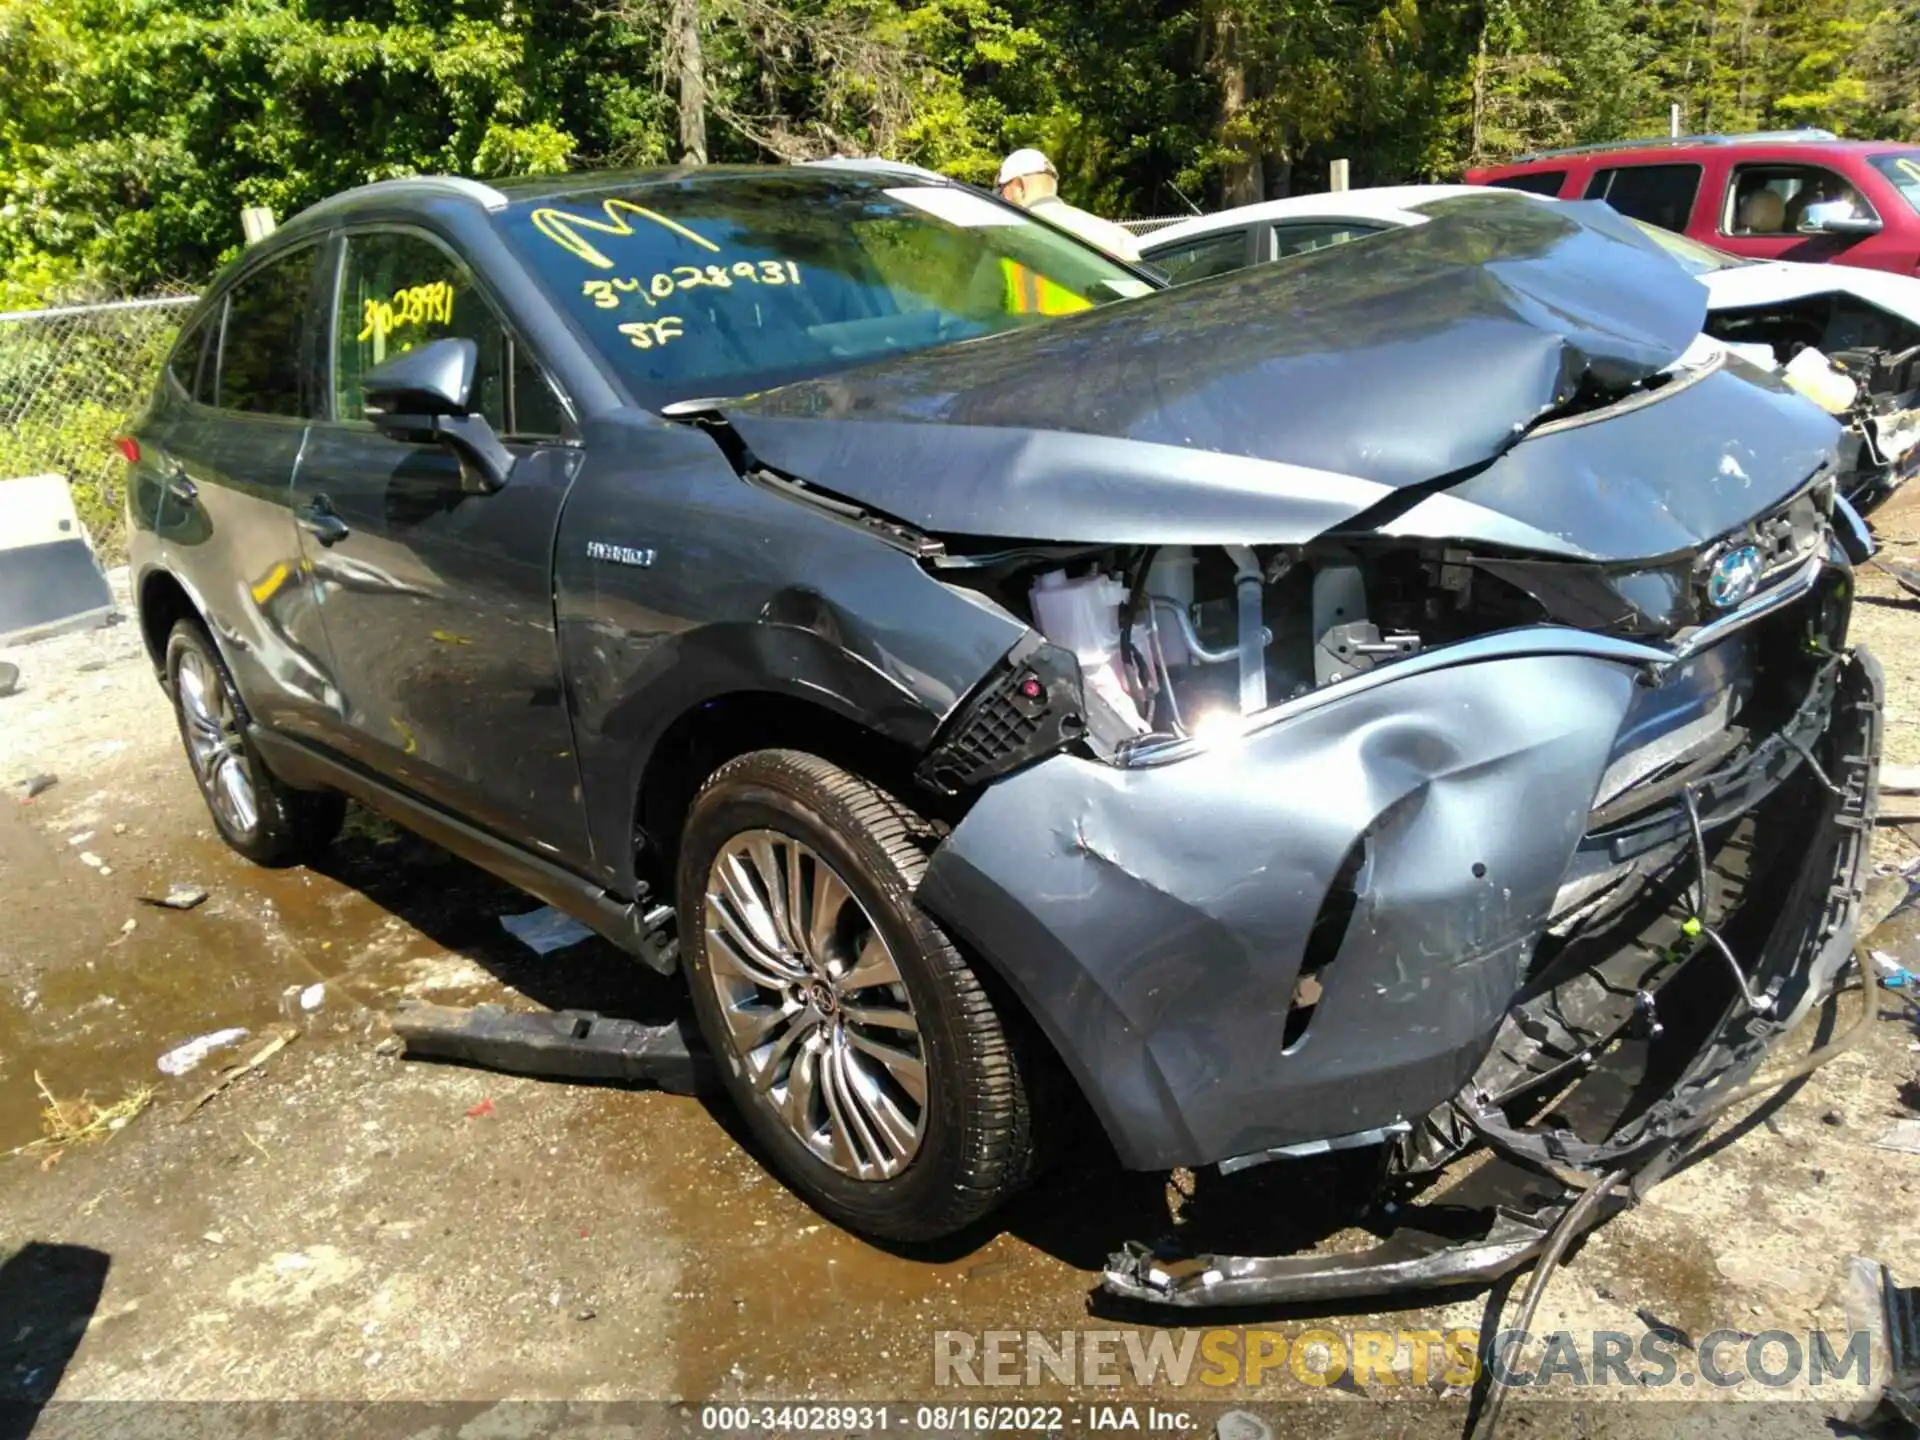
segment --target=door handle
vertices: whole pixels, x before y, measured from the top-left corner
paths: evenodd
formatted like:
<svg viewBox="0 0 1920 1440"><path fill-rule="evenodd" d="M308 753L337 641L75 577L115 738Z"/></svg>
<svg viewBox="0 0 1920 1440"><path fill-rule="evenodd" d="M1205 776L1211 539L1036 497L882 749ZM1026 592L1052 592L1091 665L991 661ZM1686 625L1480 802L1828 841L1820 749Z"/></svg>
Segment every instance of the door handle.
<svg viewBox="0 0 1920 1440"><path fill-rule="evenodd" d="M164 475L162 479L163 489L184 502L194 502L197 498L197 487L180 465L174 464Z"/></svg>
<svg viewBox="0 0 1920 1440"><path fill-rule="evenodd" d="M322 545L329 547L348 537L351 529L333 510L327 496L319 495L309 502L296 508L294 513L298 524Z"/></svg>

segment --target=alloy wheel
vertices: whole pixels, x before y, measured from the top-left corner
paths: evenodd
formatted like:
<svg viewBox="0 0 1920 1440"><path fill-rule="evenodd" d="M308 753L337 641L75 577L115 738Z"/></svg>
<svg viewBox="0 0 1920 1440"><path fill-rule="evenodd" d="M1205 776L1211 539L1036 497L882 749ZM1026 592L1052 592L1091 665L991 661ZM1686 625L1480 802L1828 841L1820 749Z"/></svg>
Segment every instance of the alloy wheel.
<svg viewBox="0 0 1920 1440"><path fill-rule="evenodd" d="M181 652L176 671L176 687L185 723L187 748L197 777L212 809L231 829L241 834L252 834L259 820L257 799L235 712L222 682L209 661L195 649L188 648Z"/></svg>
<svg viewBox="0 0 1920 1440"><path fill-rule="evenodd" d="M926 1044L893 953L843 879L812 847L772 829L737 834L720 849L710 868L703 907L708 971L732 1045L757 1092L812 1155L844 1175L882 1181L900 1173L918 1152L925 1133L928 1109Z"/></svg>

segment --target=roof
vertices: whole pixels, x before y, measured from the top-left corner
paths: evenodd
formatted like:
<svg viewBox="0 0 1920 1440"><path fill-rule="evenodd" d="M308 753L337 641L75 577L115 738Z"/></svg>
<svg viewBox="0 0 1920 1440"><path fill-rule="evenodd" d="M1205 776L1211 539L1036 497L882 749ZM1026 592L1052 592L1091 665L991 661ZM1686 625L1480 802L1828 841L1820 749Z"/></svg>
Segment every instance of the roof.
<svg viewBox="0 0 1920 1440"><path fill-rule="evenodd" d="M897 162L836 157L829 161L809 162L807 166L686 166L633 170L595 170L484 181L445 174L390 178L338 192L301 211L293 219L325 214L366 202L394 198L466 200L494 213L514 204L560 198L576 194L694 180L708 181L808 168L868 174L897 181L907 175L927 183L956 183L930 170Z"/></svg>
<svg viewBox="0 0 1920 1440"><path fill-rule="evenodd" d="M1554 162L1649 152L1673 154L1699 149L1754 149L1788 147L1815 153L1874 154L1913 148L1909 142L1843 139L1828 130L1811 129L1643 138L1527 152L1508 161L1476 167L1467 172L1472 175L1495 174L1511 169L1549 165Z"/></svg>
<svg viewBox="0 0 1920 1440"><path fill-rule="evenodd" d="M1417 223L1427 217L1411 213L1411 206L1455 196L1486 196L1486 187L1436 184L1375 187L1297 196L1238 207L1186 220L1143 237L1143 249L1160 249L1166 245L1249 224L1305 219L1337 219L1374 220L1389 224Z"/></svg>

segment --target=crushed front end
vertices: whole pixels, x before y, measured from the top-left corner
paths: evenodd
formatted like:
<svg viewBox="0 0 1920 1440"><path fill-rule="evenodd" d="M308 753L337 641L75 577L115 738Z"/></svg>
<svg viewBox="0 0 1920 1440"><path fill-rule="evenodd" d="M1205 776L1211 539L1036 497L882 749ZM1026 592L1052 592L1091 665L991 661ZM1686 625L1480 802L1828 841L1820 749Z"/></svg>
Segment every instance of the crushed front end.
<svg viewBox="0 0 1920 1440"><path fill-rule="evenodd" d="M1621 1168L1646 1185L1665 1172L1776 1041L1828 993L1849 957L1875 799L1881 685L1872 656L1846 647L1852 568L1835 532L1835 485L1819 474L1786 501L1686 555L1604 565L1350 534L1287 550L1124 556L1032 574L1061 556L1020 559L1041 630L1067 644L1028 644L949 726L922 773L929 783L978 793L930 867L921 901L996 964L1054 1040L1129 1165L1242 1167L1351 1147L1376 1146L1399 1226L1372 1251L1281 1257L1115 1255L1105 1281L1112 1293L1177 1305L1318 1299L1489 1279L1537 1252L1584 1182ZM1084 577L1128 613L1113 663L1069 633L1085 616L1059 603ZM1481 1148L1495 1155L1432 1206L1410 1203L1456 1161Z"/></svg>

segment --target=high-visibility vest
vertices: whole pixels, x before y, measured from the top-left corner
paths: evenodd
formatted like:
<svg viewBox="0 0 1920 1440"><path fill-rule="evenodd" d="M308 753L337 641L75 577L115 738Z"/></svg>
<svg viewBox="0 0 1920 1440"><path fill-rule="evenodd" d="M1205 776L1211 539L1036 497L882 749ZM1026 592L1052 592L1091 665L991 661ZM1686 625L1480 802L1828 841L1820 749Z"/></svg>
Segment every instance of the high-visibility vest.
<svg viewBox="0 0 1920 1440"><path fill-rule="evenodd" d="M1092 302L1056 283L1032 269L1012 259L1003 259L1001 265L1006 285L1006 306L1009 314L1027 314L1062 315L1090 308Z"/></svg>

